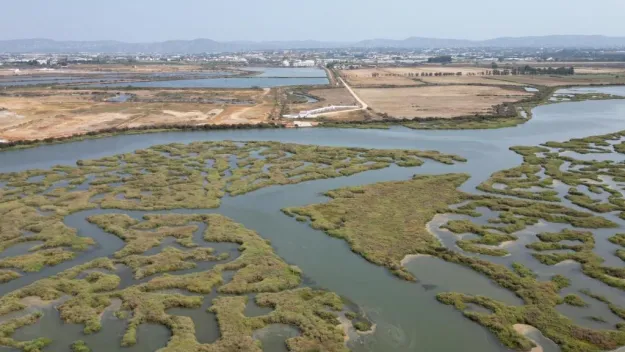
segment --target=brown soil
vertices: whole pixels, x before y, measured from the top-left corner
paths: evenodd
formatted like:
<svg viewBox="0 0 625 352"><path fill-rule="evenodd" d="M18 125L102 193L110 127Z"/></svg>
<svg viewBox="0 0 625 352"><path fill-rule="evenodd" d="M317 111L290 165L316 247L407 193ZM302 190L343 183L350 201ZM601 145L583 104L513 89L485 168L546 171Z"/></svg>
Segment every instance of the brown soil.
<svg viewBox="0 0 625 352"><path fill-rule="evenodd" d="M356 89L356 93L376 112L385 113L393 117L400 118L404 117L411 118L438 117L448 118L478 114L489 114L493 106L506 102L513 102L523 99L531 94L520 91L505 89L497 87L479 86L456 85L454 86L434 86L424 87L373 89Z"/></svg>
<svg viewBox="0 0 625 352"><path fill-rule="evenodd" d="M395 74L387 72L383 69L360 69L358 70L347 70L341 71L341 75L345 78L348 84L352 86L410 86L421 85L423 83L404 76L400 74ZM378 74L378 77L373 77L373 74Z"/></svg>
<svg viewBox="0 0 625 352"><path fill-rule="evenodd" d="M514 82L528 85L557 86L584 85L594 85L617 84L625 84L625 75L616 76L612 75L575 75L571 76L529 75L525 75L521 76L500 76L496 78L492 78L503 82Z"/></svg>
<svg viewBox="0 0 625 352"><path fill-rule="evenodd" d="M177 124L244 124L266 122L274 111L274 101L269 89L262 90L212 91L166 91L167 94L173 94L180 102L168 98L160 102L159 90L134 90L125 92L138 95L140 102L106 103L106 99L118 91L98 92L87 90L67 90L27 89L18 90L6 90L0 100L0 122L0 138L8 141L68 136L115 127L137 127L150 125ZM194 98L199 95L213 99L219 98L246 101L246 104L233 104L228 102L210 103L197 102Z"/></svg>

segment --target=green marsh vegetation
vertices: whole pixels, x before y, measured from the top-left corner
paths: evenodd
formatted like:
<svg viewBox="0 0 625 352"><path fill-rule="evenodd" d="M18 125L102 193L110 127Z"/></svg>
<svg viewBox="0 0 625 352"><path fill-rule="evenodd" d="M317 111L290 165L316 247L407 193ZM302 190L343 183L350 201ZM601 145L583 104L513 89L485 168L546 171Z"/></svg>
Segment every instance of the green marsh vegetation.
<svg viewBox="0 0 625 352"><path fill-rule="evenodd" d="M622 260L625 261L625 234L617 234L607 239L611 242L623 248L621 248L617 249L615 253L617 257L618 257Z"/></svg>
<svg viewBox="0 0 625 352"><path fill-rule="evenodd" d="M621 212L621 218L625 217L625 199L621 187L616 183L625 181L625 164L609 160L596 160L571 156L575 153L584 155L621 153L625 152L622 140L625 136L625 130L611 134L575 139L563 142L547 142L543 146L531 147L514 147L510 149L522 156L524 160L523 164L517 167L497 172L477 187L480 191L522 198L552 202L561 202L559 192L555 188L560 185L569 187L568 192L564 197L576 205L600 213Z"/></svg>
<svg viewBox="0 0 625 352"><path fill-rule="evenodd" d="M374 129L388 129L393 126L401 126L418 130L461 130L484 129L495 129L511 127L515 127L528 121L528 119L520 117L493 117L486 116L482 117L478 117L443 119L417 120L400 120L396 121L380 120L362 121L340 122L323 122L322 127L341 128Z"/></svg>
<svg viewBox="0 0 625 352"><path fill-rule="evenodd" d="M173 229L201 222L207 224L204 239L210 242L229 242L238 244L241 256L229 262L224 262L224 257L214 256L210 248L192 248L187 251L169 248L156 255L146 256L135 254L116 255L115 259L101 258L64 271L52 277L42 279L0 298L0 315L22 310L29 306L28 299L37 298L45 304L60 302L57 307L64 322L84 325L85 334L97 333L101 328L102 313L107 309L118 309L114 316L127 321L127 329L120 342L124 347L137 344L137 327L145 322L164 325L171 330L172 335L167 345L160 351L262 351L260 344L253 337L253 332L271 324L287 324L297 327L301 334L286 341L291 351L346 351L343 329L337 315L345 309L342 299L332 292L301 287L301 270L288 264L275 254L270 244L252 231L220 215L171 214L147 216L141 221L129 221L127 217L111 214L92 216L89 220L108 231L120 231L135 228L147 229L167 227ZM217 316L221 336L214 344L201 344L196 339L194 322L188 317L167 314L167 310L174 307L199 308L206 296L215 290L219 293L208 310ZM184 260L213 260L218 262L211 270L179 275L166 274L154 277L147 282L120 288L116 265L122 263L132 268L138 277L179 269ZM15 341L11 336L18 327L37 323L42 313L32 313L0 324L0 344L28 351L38 351L50 341L42 339L28 342ZM248 293L257 293L255 300L259 306L273 308L269 314L253 317L244 316ZM80 340L71 345L74 351L87 351L88 347ZM226 271L236 271L231 281L225 283L222 274ZM171 293L172 289L187 291L193 295ZM120 300L119 308L114 308L113 300ZM144 231L142 235L149 236L150 231ZM132 247L132 238L126 244Z"/></svg>
<svg viewBox="0 0 625 352"><path fill-rule="evenodd" d="M446 211L449 205L461 202L466 196L456 189L470 177L465 174L449 174L433 176L415 176L414 180L384 183L334 190L326 194L333 199L326 204L319 204L298 208L287 208L282 211L289 216L304 216L310 218L312 227L327 232L330 236L346 239L352 250L373 263L387 267L397 276L411 280L415 279L400 263L407 254L427 254L433 248L440 247L438 240L427 231L426 225L437 213Z"/></svg>
<svg viewBox="0 0 625 352"><path fill-rule="evenodd" d="M519 199L475 196L456 190L469 178L465 173L427 176L417 175L410 181L387 182L330 191L326 195L333 199L329 202L302 207L282 209L284 213L291 216L308 218L312 227L324 231L331 236L345 239L354 251L373 263L387 267L397 276L410 280L415 278L400 265L405 256L413 254L431 254L432 250L442 246L426 227L435 215L452 213L480 217L479 208L485 208L500 213L498 218L489 219L489 225L480 225L468 220L451 220L443 227L457 234L471 233L477 235L476 239L460 240L456 243L465 250L489 255L502 256L508 253L505 249L496 247L503 243L518 239L513 234L541 221L569 224L576 227L591 228L608 228L618 226L607 219L559 205ZM454 210L449 207L462 202L465 203Z"/></svg>
<svg viewBox="0 0 625 352"><path fill-rule="evenodd" d="M524 301L522 306L512 306L487 297L451 292L438 294L437 299L442 303L454 306L467 317L493 332L507 347L521 351L528 351L534 346L533 342L515 330L515 324L528 324L540 330L543 335L557 343L563 351L573 352L613 350L625 344L625 330L594 330L579 326L555 308L564 303L581 307L587 304L578 296L570 294L563 297L560 291L571 284L569 279L558 274L545 282L527 267L515 262L511 268L446 248L427 228L429 222L438 214L452 214L479 217L483 208L499 214L485 224L478 224L470 220L449 220L444 227L457 234L471 233L478 237L457 244L465 250L490 255L505 255L505 249L498 246L504 242L516 240L515 233L542 221L565 224L581 228L610 228L618 225L604 218L558 204L527 199L469 195L456 189L467 179L467 175L459 174L429 176L418 175L408 181L382 183L334 190L326 194L333 199L326 203L282 210L288 215L309 217L311 226L332 236L345 239L353 251L374 263L387 267L397 276L411 281L414 277L401 266L402 259L411 254L430 255L449 262L468 267L488 277L496 284L511 291ZM529 245L536 252L536 258L550 265L569 259L581 261L587 275L618 287L615 283L622 277L621 269L601 266L602 259L593 252L595 243L592 233L565 229L559 233L545 233L538 236L540 241ZM471 305L479 305L489 312L483 313L471 309ZM566 250L563 254L541 253L546 250ZM579 241L576 245L560 241Z"/></svg>
<svg viewBox="0 0 625 352"><path fill-rule="evenodd" d="M73 259L77 254L90 248L95 244L91 238L78 236L75 230L63 224L64 217L75 212L101 207L108 208L149 211L182 208L217 208L223 195L241 195L267 186L293 184L306 181L352 175L361 172L389 167L394 164L403 167L419 166L427 159L447 164L466 161L458 156L439 153L434 151L398 150L376 150L289 144L273 142L235 142L225 141L162 145L143 150L99 159L78 161L76 166L55 166L48 170L37 170L0 174L0 183L6 184L0 191L0 252L16 245L30 242L34 245L26 254L0 259L0 281L5 282L21 277L20 271L32 272ZM117 256L142 253L146 250L158 245L163 238L173 236L181 246L190 246L194 225L173 230L163 227L155 230L153 235L136 240L138 230L130 227L130 231L109 230L129 243Z"/></svg>
<svg viewBox="0 0 625 352"><path fill-rule="evenodd" d="M91 352L91 350L84 341L80 340L76 341L71 345L71 351L74 352Z"/></svg>
<svg viewBox="0 0 625 352"><path fill-rule="evenodd" d="M457 241L457 245L465 251L495 256L504 256L509 253L501 246L507 242L515 241L519 238L514 234L542 221L554 223L563 223L582 228L610 228L618 225L604 218L565 207L558 204L552 204L520 199L472 196L472 197L465 196L469 201L454 209L449 209L448 213L460 214L475 217L480 216L479 208L484 208L500 214L496 217L488 219L488 225L477 224L469 219L457 220L452 220L443 225L444 228L456 234L470 233L478 236L477 238Z"/></svg>
<svg viewBox="0 0 625 352"><path fill-rule="evenodd" d="M0 315L24 311L24 316L1 323L2 335L0 345L31 351L42 350L50 341L43 339L27 342L16 341L11 337L18 327L36 324L41 314L37 312L38 306L55 305L63 321L83 325L85 334L97 333L101 328L101 316L105 311L121 305L114 315L127 321L128 327L119 344L127 346L137 343L137 327L144 323L159 324L171 329L172 337L163 351L224 351L239 350L260 351L259 343L251 336L254 331L271 324L287 324L299 328L300 335L287 341L289 349L295 351L345 351L344 332L337 317L347 309L338 296L331 292L302 288L302 274L298 267L286 264L273 250L270 244L255 233L219 215L192 215L182 214L148 215L138 220L121 213L89 216L88 221L124 241L125 245L109 257L97 259L35 282L0 298ZM56 166L48 170L37 170L0 174L0 214L3 220L0 226L0 251L23 243L26 253L0 259L0 280L6 282L35 271L73 259L96 245L93 239L81 236L62 222L66 216L80 211L101 208L143 211L218 207L222 196L244 194L260 188L349 175L396 165L402 167L421 166L427 158L447 165L465 161L462 157L428 151L324 147L268 142L204 142L156 146L145 150L93 160L81 160L74 166ZM222 338L213 344L199 344L195 337L195 329L191 318L166 314L169 308L200 308L206 295L215 291L219 294L210 309L217 317ZM200 224L206 225L204 240L210 242L238 243L240 255L235 258L198 245L193 238ZM273 308L271 314L255 317L244 317L243 310L249 293L254 293L257 305ZM143 283L122 287L119 269L127 267ZM155 254L145 255L147 251L164 244L166 239L173 239L181 248L167 247ZM211 269L176 275L176 271L195 269L200 262L214 262ZM360 315L354 321L362 331L372 325ZM87 351L87 346L78 341L70 348ZM169 292L173 290L188 291L192 296ZM224 280L225 272L235 272L229 281Z"/></svg>
<svg viewBox="0 0 625 352"><path fill-rule="evenodd" d="M564 297L565 304L566 303L572 306L583 307L585 307L589 305L579 296L575 294L569 294Z"/></svg>

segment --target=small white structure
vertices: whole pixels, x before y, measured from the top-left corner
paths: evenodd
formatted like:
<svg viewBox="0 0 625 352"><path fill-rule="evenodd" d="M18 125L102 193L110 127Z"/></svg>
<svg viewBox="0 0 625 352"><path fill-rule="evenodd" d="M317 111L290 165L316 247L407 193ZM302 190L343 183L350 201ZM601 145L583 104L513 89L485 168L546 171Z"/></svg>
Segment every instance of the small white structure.
<svg viewBox="0 0 625 352"><path fill-rule="evenodd" d="M337 106L331 105L333 106L329 106L321 108L310 110L305 111L301 111L297 114L283 115L283 117L292 119L299 118L314 118L324 113L341 111L359 109L359 106Z"/></svg>
<svg viewBox="0 0 625 352"><path fill-rule="evenodd" d="M313 127L312 123L311 122L299 121L294 121L293 123L295 127Z"/></svg>
<svg viewBox="0 0 625 352"><path fill-rule="evenodd" d="M282 65L286 67L290 67L291 64L290 63L288 60L284 60L282 63Z"/></svg>

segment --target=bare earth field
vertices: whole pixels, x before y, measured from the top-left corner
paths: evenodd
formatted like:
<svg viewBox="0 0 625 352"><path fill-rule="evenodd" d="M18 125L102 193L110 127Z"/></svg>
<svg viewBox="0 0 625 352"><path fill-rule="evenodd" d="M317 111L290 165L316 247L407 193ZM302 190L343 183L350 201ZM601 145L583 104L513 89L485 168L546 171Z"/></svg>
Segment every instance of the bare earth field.
<svg viewBox="0 0 625 352"><path fill-rule="evenodd" d="M492 77L493 80L508 82L520 83L528 85L539 85L553 87L557 86L584 85L596 85L600 84L604 85L611 84L625 84L625 75L620 76L608 75L589 75L584 74L580 75L567 76L545 75L502 76Z"/></svg>
<svg viewBox="0 0 625 352"><path fill-rule="evenodd" d="M136 96L137 101L121 102L107 102L108 97L115 96L117 92L78 90L23 89L4 92L0 95L0 139L9 140L38 139L67 136L110 128L137 127L149 125L184 124L200 125L211 124L251 124L267 121L272 113L275 106L270 89L252 90L187 92L171 90L167 91L134 90L127 92ZM229 97L232 101L220 101L220 97ZM198 100L199 96L207 100Z"/></svg>
<svg viewBox="0 0 625 352"><path fill-rule="evenodd" d="M622 68L610 67L576 67L574 71L578 74L625 74L625 68L621 67Z"/></svg>
<svg viewBox="0 0 625 352"><path fill-rule="evenodd" d="M360 87L369 86L414 86L423 84L422 82L416 81L406 76L401 75L397 73L390 73L385 70L387 69L360 69L356 70L347 70L341 71L341 74L351 86L362 86ZM379 77L373 77L373 74L379 74Z"/></svg>
<svg viewBox="0 0 625 352"><path fill-rule="evenodd" d="M503 82L492 78L493 76L486 77L478 76L442 76L436 77L419 77L420 80L431 84L472 84L495 85L506 85L521 86L525 86L525 84L514 82Z"/></svg>
<svg viewBox="0 0 625 352"><path fill-rule="evenodd" d="M423 84L423 82L431 84L474 84L497 85L523 85L522 83L508 82L504 83L497 81L493 81L483 75L490 69L464 66L463 67L451 66L420 66L416 67L384 68L347 70L341 71L341 75L347 79L349 85L360 87L399 86L414 86ZM451 74L447 76L428 76L436 73ZM378 77L373 77L373 73L379 75ZM457 73L463 74L458 77ZM422 74L429 74L423 77Z"/></svg>
<svg viewBox="0 0 625 352"><path fill-rule="evenodd" d="M356 93L376 112L385 113L396 118L416 118L435 117L448 118L478 114L489 114L493 106L506 102L514 102L522 99L532 94L520 91L505 89L497 87L475 86L458 85L456 86L438 86L378 89L374 88L356 89Z"/></svg>

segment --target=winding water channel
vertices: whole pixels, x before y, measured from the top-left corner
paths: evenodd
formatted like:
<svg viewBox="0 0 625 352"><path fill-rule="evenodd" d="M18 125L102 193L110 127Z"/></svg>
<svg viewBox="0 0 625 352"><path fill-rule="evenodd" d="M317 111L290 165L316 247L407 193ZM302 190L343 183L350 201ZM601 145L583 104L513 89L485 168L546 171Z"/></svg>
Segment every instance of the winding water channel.
<svg viewBox="0 0 625 352"><path fill-rule="evenodd" d="M448 165L428 161L422 167L410 168L391 167L340 178L312 181L294 185L269 187L241 196L225 197L219 209L190 209L165 211L180 213L219 213L231 218L270 240L278 255L302 269L309 285L328 289L348 298L360 307L377 326L375 332L352 340L349 346L355 351L480 351L485 352L508 351L487 330L465 318L452 307L438 303L435 298L438 292L454 291L488 296L510 304L521 304L520 300L511 292L492 284L488 279L470 270L432 258L417 258L406 266L421 281L414 283L399 280L383 268L372 264L352 252L344 241L332 238L281 213L279 209L328 201L321 193L335 188L392 180L405 180L418 173L428 174L466 172L473 176L461 189L475 194L475 187L494 172L520 164L522 158L507 148L517 145L533 145L625 130L625 99L561 103L535 108L532 121L518 127L498 130L456 131L417 131L404 128L385 130L331 129L250 130L193 132L175 132L118 136L0 153L0 173L69 164L81 159L90 159L132 151L158 144L213 140L273 141L320 145L433 150L460 155L468 159L467 163ZM62 324L57 312L51 308L39 324L19 330L14 337L23 341L44 335L57 341L45 351L66 351L69 344L80 337L95 351L113 351L125 327L108 312L104 316L102 332L86 337L81 335L82 326ZM116 210L88 210L65 217L66 224L77 229L80 236L93 237L99 244L91 250L80 254L75 260L28 275L0 286L0 293L4 294L33 281L95 258L110 255L124 245L122 240L85 221L86 216L104 213L125 213L138 218L147 213ZM622 292L583 275L575 265L552 267L541 265L522 249L526 241L519 235L518 250L509 247L512 256L488 260L507 264L518 260L542 275L565 273L575 281L569 292L589 287L623 305L625 301ZM216 340L217 322L206 310L212 297L207 295L204 306L196 311L180 309L169 313L190 316L195 320L198 338L202 343ZM139 344L123 351L152 351L166 345L170 333L161 326L145 325L138 332ZM267 346L276 346L266 351L279 351L285 339L297 332L280 329L258 333ZM594 304L589 311L580 312L570 307L561 311L578 323L597 328L603 327L582 318L587 315L599 314L606 308ZM236 255L236 247L211 243L207 245ZM452 246L451 234L436 230L444 243ZM625 87L609 87L610 93L625 95ZM121 271L122 282L132 283L131 273ZM558 351L557 347L544 343L545 352ZM597 236L605 237L609 234L594 230ZM249 307L250 316L258 308ZM612 216L622 227L624 222Z"/></svg>

